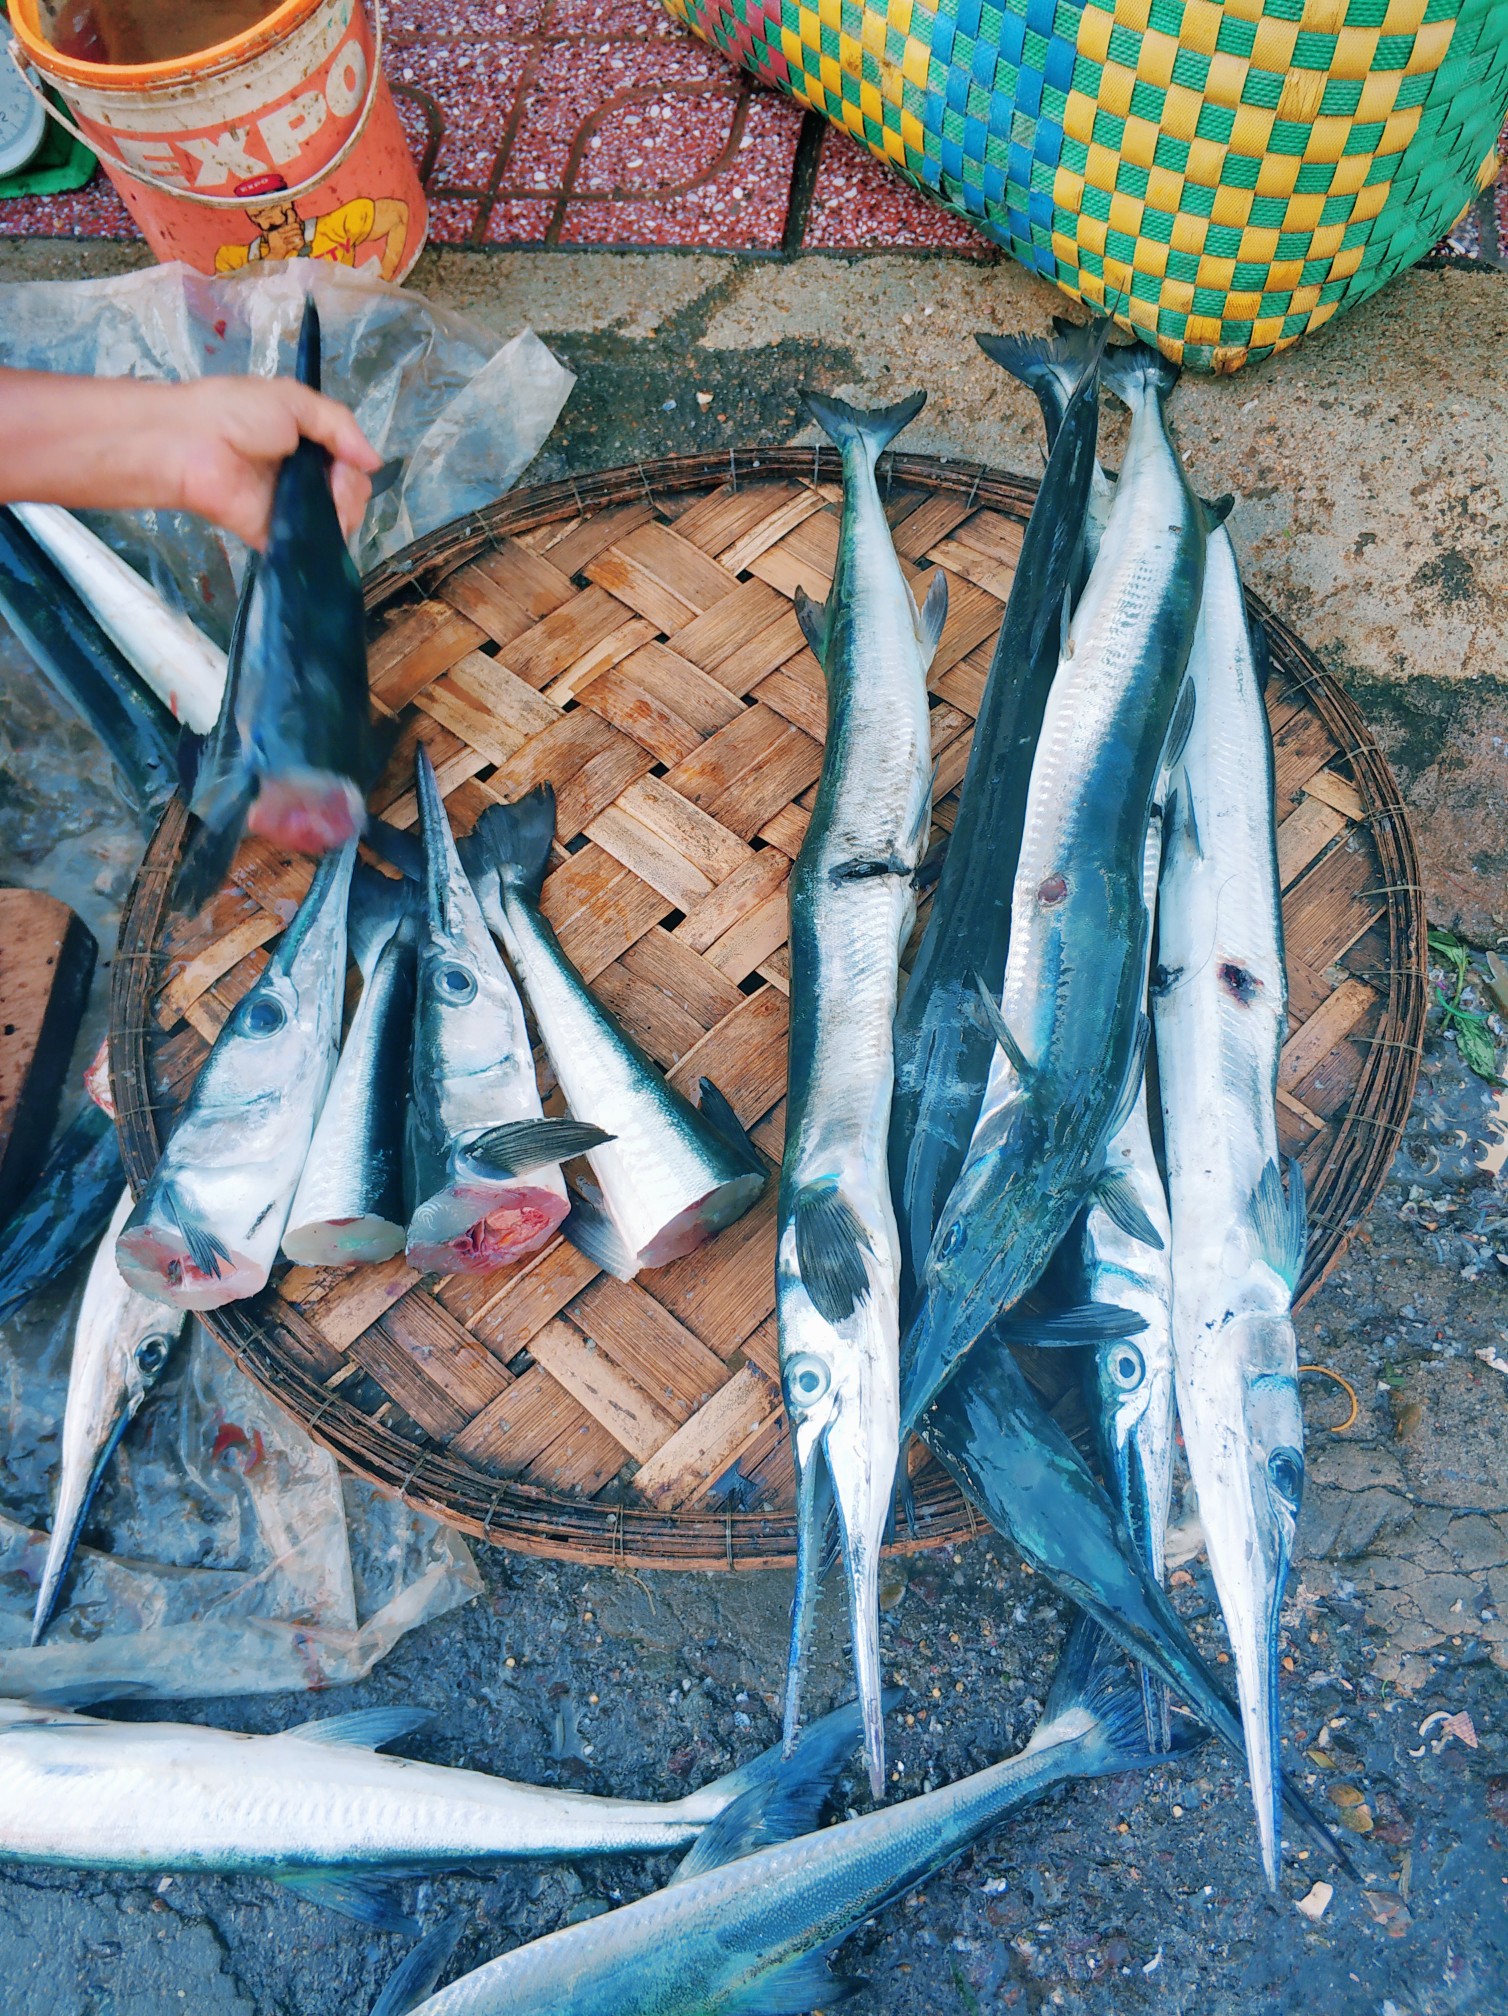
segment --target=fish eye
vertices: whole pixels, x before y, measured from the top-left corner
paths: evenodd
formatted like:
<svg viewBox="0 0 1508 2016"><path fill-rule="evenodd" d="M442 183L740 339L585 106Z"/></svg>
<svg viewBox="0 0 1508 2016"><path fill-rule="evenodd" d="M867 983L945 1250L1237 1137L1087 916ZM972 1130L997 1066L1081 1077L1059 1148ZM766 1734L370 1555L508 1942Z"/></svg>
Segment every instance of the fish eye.
<svg viewBox="0 0 1508 2016"><path fill-rule="evenodd" d="M786 1382L794 1404L802 1408L808 1408L821 1400L829 1389L831 1378L829 1367L821 1358L811 1354L801 1354L792 1359L786 1369Z"/></svg>
<svg viewBox="0 0 1508 2016"><path fill-rule="evenodd" d="M956 1219L945 1236L940 1252L943 1259L951 1258L965 1245L967 1238L967 1230L962 1219Z"/></svg>
<svg viewBox="0 0 1508 2016"><path fill-rule="evenodd" d="M1126 1391L1131 1391L1140 1385L1145 1375L1145 1364L1141 1353L1135 1345L1126 1340L1120 1340L1112 1348L1109 1360L1111 1374L1117 1386Z"/></svg>
<svg viewBox="0 0 1508 2016"><path fill-rule="evenodd" d="M162 1369L167 1360L171 1346L171 1339L161 1335L154 1335L143 1339L135 1349L135 1362L142 1373L148 1377L155 1377Z"/></svg>
<svg viewBox="0 0 1508 2016"><path fill-rule="evenodd" d="M1285 1503L1297 1513L1304 1483L1304 1465L1302 1455L1291 1448L1284 1446L1274 1449L1269 1456L1267 1465L1270 1482Z"/></svg>
<svg viewBox="0 0 1508 2016"><path fill-rule="evenodd" d="M477 978L469 968L458 963L451 962L438 967L434 981L435 988L440 998L454 1005L464 1005L473 999L477 992Z"/></svg>
<svg viewBox="0 0 1508 2016"><path fill-rule="evenodd" d="M244 1036L259 1039L273 1035L283 1029L287 1022L287 1012L282 1003L273 995L264 993L252 996L240 1012L240 1031Z"/></svg>

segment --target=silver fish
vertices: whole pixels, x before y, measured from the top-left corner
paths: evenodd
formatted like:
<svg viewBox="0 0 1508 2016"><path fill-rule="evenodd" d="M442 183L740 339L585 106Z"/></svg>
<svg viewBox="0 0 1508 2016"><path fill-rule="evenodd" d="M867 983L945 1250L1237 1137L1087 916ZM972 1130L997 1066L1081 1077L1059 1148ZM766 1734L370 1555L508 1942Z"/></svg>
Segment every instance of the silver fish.
<svg viewBox="0 0 1508 2016"><path fill-rule="evenodd" d="M404 1249L406 1222L403 1177L404 1104L393 1091L408 1080L415 991L414 921L408 883L388 879L358 863L348 910L348 943L362 977L362 989L315 1132L281 1243L287 1258L304 1265L344 1265L388 1260Z"/></svg>
<svg viewBox="0 0 1508 2016"><path fill-rule="evenodd" d="M1138 1695L1119 1656L1105 1652L1094 1628L1081 1623L1070 1641L1043 1718L1023 1752L959 1782L826 1829L785 1839L803 1817L760 1790L745 1796L707 1829L668 1887L589 1921L568 1927L506 1953L430 1994L459 1934L460 1921L439 1926L404 1960L370 2016L696 2016L782 2016L841 2004L861 1985L832 1976L825 1957L860 1923L894 1902L1013 1813L1068 1780L1133 1770L1146 1764Z"/></svg>
<svg viewBox="0 0 1508 2016"><path fill-rule="evenodd" d="M350 842L320 860L303 904L284 933L259 980L238 1003L218 1037L155 1169L116 1243L116 1260L128 1285L152 1299L183 1309L213 1309L254 1294L266 1286L336 1059L346 972L346 906L356 847Z"/></svg>
<svg viewBox="0 0 1508 2016"><path fill-rule="evenodd" d="M826 1791L853 1750L859 1735L854 1709L841 1709L813 1726L794 1760L773 1749L686 1797L662 1803L591 1796L375 1753L427 1721L423 1712L381 1707L328 1716L273 1735L244 1735L203 1726L167 1722L126 1723L0 1701L0 1863L139 1872L239 1872L277 1880L321 1903L384 1929L409 1929L384 1877L475 1863L655 1852L687 1846L732 1803L752 1793L808 1781Z"/></svg>
<svg viewBox="0 0 1508 2016"><path fill-rule="evenodd" d="M779 1200L776 1290L780 1361L798 1480L798 1564L786 1701L787 1732L796 1726L822 1543L826 1481L836 1501L851 1607L853 1650L871 1786L878 1798L884 1783L877 1609L879 1554L891 1509L898 1452L899 1246L886 1169L900 955L915 913L915 875L929 824L932 768L926 676L947 614L946 576L937 572L920 611L896 556L874 474L878 456L924 404L920 393L890 408L865 414L831 398L805 394L810 412L841 450L844 500L835 573L825 609L798 594L797 614L827 678L828 714L823 766L811 820L790 880L790 1012L788 1108Z"/></svg>
<svg viewBox="0 0 1508 2016"><path fill-rule="evenodd" d="M405 1252L418 1272L483 1272L519 1259L545 1245L567 1214L568 1202L559 1162L605 1140L602 1129L544 1116L519 994L488 932L479 904L461 862L429 755L421 744L417 758L417 789L426 860L425 915L418 956L418 986L406 1144L407 1191L411 1204Z"/></svg>
<svg viewBox="0 0 1508 2016"><path fill-rule="evenodd" d="M61 1438L61 1465L51 1534L34 1613L30 1644L38 1645L54 1612L93 1498L124 1432L161 1375L184 1326L185 1316L134 1292L123 1279L115 1262L115 1241L132 1209L130 1190L124 1191L91 1263L75 1328Z"/></svg>
<svg viewBox="0 0 1508 2016"><path fill-rule="evenodd" d="M608 1138L587 1152L601 1205L577 1202L562 1229L592 1259L623 1280L681 1257L745 1213L768 1181L764 1166L722 1094L703 1080L701 1111L674 1088L599 1004L566 956L537 903L555 830L554 792L543 785L513 805L489 807L462 850L488 922L503 944L526 995L568 1105L608 1130Z"/></svg>
<svg viewBox="0 0 1508 2016"><path fill-rule="evenodd" d="M1172 1225L1173 1337L1178 1408L1213 1574L1232 1646L1264 1867L1275 1886L1279 1851L1277 1636L1304 1476L1292 1299L1300 1278L1306 1230L1302 1180L1293 1164L1285 1192L1276 1123L1276 1076L1286 1023L1286 987L1274 825L1272 759L1258 668L1233 548L1224 530L1211 536L1198 635L1191 661L1197 698L1192 727L1172 795L1160 887L1159 964L1153 999Z"/></svg>
<svg viewBox="0 0 1508 2016"><path fill-rule="evenodd" d="M226 679L227 654L212 642L188 616L166 603L153 586L68 510L52 504L17 504L10 508L87 603L102 628L172 716L196 734L207 735L216 723Z"/></svg>
<svg viewBox="0 0 1508 2016"><path fill-rule="evenodd" d="M1148 1027L1145 1008L1150 927L1143 890L1144 843L1171 728L1188 705L1185 672L1198 614L1207 514L1193 495L1166 430L1162 405L1178 374L1157 353L1138 345L1105 353L1101 377L1133 409L1130 434L1112 513L1088 583L1075 608L1034 756L1022 844L1014 878L1010 943L1001 995L982 996L998 1039L978 1121L927 1259L923 1301L909 1328L903 1359L903 1426L911 1427L976 1338L1035 1284L1078 1214L1095 1194L1135 1226L1134 1208L1103 1156L1136 1097Z"/></svg>

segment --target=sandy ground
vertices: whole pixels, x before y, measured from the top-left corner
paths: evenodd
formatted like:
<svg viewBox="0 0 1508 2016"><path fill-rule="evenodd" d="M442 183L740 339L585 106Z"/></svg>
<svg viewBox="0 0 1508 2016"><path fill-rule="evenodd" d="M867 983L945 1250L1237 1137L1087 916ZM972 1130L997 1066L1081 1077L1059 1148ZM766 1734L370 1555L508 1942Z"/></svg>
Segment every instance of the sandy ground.
<svg viewBox="0 0 1508 2016"><path fill-rule="evenodd" d="M1307 2005L1343 2016L1484 2016L1508 2006L1508 1713L1508 1371L1508 1239L1504 1193L1481 1168L1492 1097L1433 1029L1415 1110L1386 1194L1341 1267L1300 1318L1301 1360L1343 1373L1361 1396L1358 1424L1335 1437L1336 1389L1306 1381L1310 1477L1285 1628L1284 1754L1324 1807L1352 1821L1357 1883L1292 1855L1278 1900L1263 1894L1241 1775L1209 1747L1174 1768L1075 1788L1029 1813L848 1942L835 1971L871 1981L855 2010L1272 2016ZM1251 584L1317 648L1376 723L1414 811L1433 915L1490 947L1508 927L1503 765L1508 708L1502 540L1508 449L1503 371L1508 277L1445 268L1409 274L1382 298L1234 382L1186 382L1174 403L1181 444L1199 485L1239 496L1233 524ZM777 263L674 256L428 254L412 284L509 332L530 321L580 373L579 387L538 467L541 476L797 432L797 384L890 397L923 383L933 396L908 445L1019 469L1039 467L1036 410L971 344L976 328L1045 328L1058 297L1013 269L898 256ZM582 1572L490 1554L485 1599L409 1638L369 1681L324 1706L417 1702L434 1712L409 1754L597 1791L668 1797L774 1740L789 1587L780 1574L716 1578ZM25 1870L0 1878L0 2006L24 2016L298 2016L366 2010L404 1946L250 1879L123 1881ZM1063 1605L989 1535L890 1577L885 1662L908 1691L893 1758L907 1788L975 1769L1023 1741L1045 1696L1064 1629ZM464 1909L466 1963L655 1886L670 1864L596 1862L410 1886L423 1916ZM100 274L134 262L124 247L0 247L0 279ZM0 840L13 859L46 821L46 766L11 757L0 805ZM1206 1568L1196 1557L1180 1572L1174 1597L1212 1659L1224 1644ZM261 1730L303 1718L307 1696L218 1703L201 1718ZM834 1601L823 1616L813 1703L844 1693L843 1620ZM1294 1908L1320 1877L1336 1890L1317 1924ZM123 861L90 900L107 914L131 865Z"/></svg>

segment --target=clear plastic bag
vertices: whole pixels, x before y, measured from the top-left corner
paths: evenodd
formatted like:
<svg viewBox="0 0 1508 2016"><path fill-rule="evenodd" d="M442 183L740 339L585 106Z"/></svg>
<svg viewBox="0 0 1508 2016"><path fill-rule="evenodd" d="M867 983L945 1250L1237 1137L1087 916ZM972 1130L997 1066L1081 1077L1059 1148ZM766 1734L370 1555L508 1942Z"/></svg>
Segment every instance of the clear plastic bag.
<svg viewBox="0 0 1508 2016"><path fill-rule="evenodd" d="M15 368L158 379L288 371L305 297L312 292L321 316L324 390L350 405L377 451L403 464L399 479L373 501L354 549L362 572L419 536L493 500L515 482L543 445L575 381L530 329L506 341L477 321L431 305L421 295L326 261L279 262L236 276L209 278L180 263L98 280L0 284L0 360ZM189 513L87 513L95 530L223 645L227 640L244 549Z"/></svg>
<svg viewBox="0 0 1508 2016"><path fill-rule="evenodd" d="M0 1514L0 1696L191 1698L316 1688L360 1679L413 1626L443 1614L478 1593L481 1578L461 1537L355 1478L349 1478L194 1325L160 1388L131 1424L100 1488L84 1531L103 1546L79 1548L59 1610L40 1648L28 1647L31 1613L46 1548L78 1288L69 1295L47 1297L52 1320L17 1322L0 1331L0 1466L6 1508Z"/></svg>

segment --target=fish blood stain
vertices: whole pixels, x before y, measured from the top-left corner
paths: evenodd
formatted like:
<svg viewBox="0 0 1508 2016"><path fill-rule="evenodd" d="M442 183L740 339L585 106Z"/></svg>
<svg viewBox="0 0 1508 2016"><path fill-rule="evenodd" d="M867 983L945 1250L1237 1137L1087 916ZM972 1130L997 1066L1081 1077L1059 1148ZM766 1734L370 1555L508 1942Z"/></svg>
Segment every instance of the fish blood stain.
<svg viewBox="0 0 1508 2016"><path fill-rule="evenodd" d="M1058 873L1044 880L1039 886L1037 893L1037 900L1043 907L1055 907L1064 901L1068 892L1068 886L1065 878Z"/></svg>
<svg viewBox="0 0 1508 2016"><path fill-rule="evenodd" d="M1261 982L1254 974L1234 963L1226 962L1220 965L1218 972L1220 983L1233 998L1242 1005L1249 1005L1260 991Z"/></svg>

